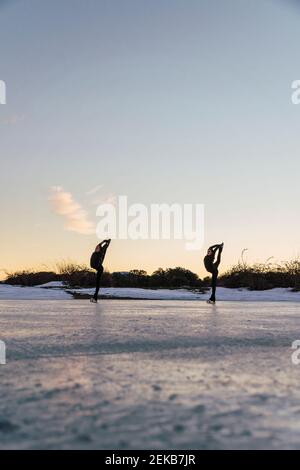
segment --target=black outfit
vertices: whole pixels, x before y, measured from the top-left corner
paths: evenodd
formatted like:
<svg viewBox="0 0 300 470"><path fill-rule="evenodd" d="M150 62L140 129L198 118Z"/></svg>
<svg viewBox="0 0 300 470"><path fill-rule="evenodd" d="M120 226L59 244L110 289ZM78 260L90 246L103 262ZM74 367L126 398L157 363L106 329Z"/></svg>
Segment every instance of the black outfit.
<svg viewBox="0 0 300 470"><path fill-rule="evenodd" d="M206 255L204 259L204 264L207 271L212 274L212 281L211 288L212 286L212 291L210 299L211 301L215 302L216 298L215 296L216 292L216 287L218 275L218 269L221 259L221 255L223 247L223 245L214 245L209 248L209 250L213 251L211 255ZM215 257L215 255L218 250L218 252L217 261L214 261Z"/></svg>
<svg viewBox="0 0 300 470"><path fill-rule="evenodd" d="M98 300L98 295L100 288L101 279L103 272L104 269L102 265L101 264L97 270L96 277L96 287L94 296L93 296L95 300Z"/></svg>
<svg viewBox="0 0 300 470"><path fill-rule="evenodd" d="M93 296L96 301L98 300L98 295L100 288L101 279L103 272L104 268L103 267L103 263L107 248L108 248L109 244L108 242L104 242L104 243L100 245L100 251L96 251L92 254L90 262L90 266L97 271L96 276L96 287L94 296Z"/></svg>

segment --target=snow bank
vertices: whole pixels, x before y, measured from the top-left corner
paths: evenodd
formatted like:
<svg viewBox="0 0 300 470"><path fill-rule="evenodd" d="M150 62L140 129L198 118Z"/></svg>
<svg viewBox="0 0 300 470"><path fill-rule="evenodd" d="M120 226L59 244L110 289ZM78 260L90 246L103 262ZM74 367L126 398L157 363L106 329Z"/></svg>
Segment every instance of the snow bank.
<svg viewBox="0 0 300 470"><path fill-rule="evenodd" d="M183 289L172 290L168 289L157 289L157 290L133 288L102 288L100 292L102 296L121 298L143 299L158 300L203 300L209 298L209 291L204 294ZM265 291L250 291L246 289L232 289L219 287L217 290L217 300L224 301L300 301L300 292L292 292L291 289L285 288L277 288ZM80 294L88 294L92 295L95 291L92 289L75 289L73 292Z"/></svg>
<svg viewBox="0 0 300 470"><path fill-rule="evenodd" d="M70 299L70 295L65 290L61 289L53 289L37 287L29 287L13 286L4 284L0 284L0 300L59 300Z"/></svg>
<svg viewBox="0 0 300 470"><path fill-rule="evenodd" d="M34 287L41 288L64 288L65 286L63 282L61 281L53 281L40 285Z"/></svg>
<svg viewBox="0 0 300 470"><path fill-rule="evenodd" d="M28 287L12 286L4 284L0 284L0 299L5 300L15 299L24 300L62 300L72 298L71 293L86 295L92 295L95 289L66 289L60 280L39 286L33 287ZM109 298L150 299L148 300L206 300L209 296L209 292L203 294L196 292L183 289L172 290L168 289L159 289L155 290L151 289L127 288L102 288L100 291L101 296ZM249 291L246 289L230 289L221 287L217 289L217 297L218 301L293 301L300 302L300 292L293 292L287 288L279 288L263 291Z"/></svg>
<svg viewBox="0 0 300 470"><path fill-rule="evenodd" d="M141 299L160 300L195 300L204 298L203 294L201 294L183 289L178 289L174 290L168 289L159 289L155 290L151 289L133 288L102 288L100 291L101 296L119 298ZM76 289L71 291L78 294L86 294L90 295L94 294L94 289Z"/></svg>
<svg viewBox="0 0 300 470"><path fill-rule="evenodd" d="M218 300L241 301L300 301L300 292L294 292L288 288L276 288L268 290L260 291L250 291L246 289L235 289L221 288L221 287L217 289L217 296Z"/></svg>

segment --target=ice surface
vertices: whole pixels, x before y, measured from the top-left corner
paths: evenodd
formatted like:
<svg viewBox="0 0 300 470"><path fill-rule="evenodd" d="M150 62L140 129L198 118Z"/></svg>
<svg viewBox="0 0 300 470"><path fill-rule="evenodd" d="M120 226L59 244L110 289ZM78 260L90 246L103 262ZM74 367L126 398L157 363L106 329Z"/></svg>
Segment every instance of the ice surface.
<svg viewBox="0 0 300 470"><path fill-rule="evenodd" d="M97 306L81 300L72 301L0 301L0 339L7 343L7 364L0 367L0 447L4 449L21 448L64 449L68 448L131 449L135 448L226 449L279 449L300 449L300 366L293 365L291 359L293 341L300 338L300 325L299 304L291 302L220 302L216 307L197 301L102 300Z"/></svg>

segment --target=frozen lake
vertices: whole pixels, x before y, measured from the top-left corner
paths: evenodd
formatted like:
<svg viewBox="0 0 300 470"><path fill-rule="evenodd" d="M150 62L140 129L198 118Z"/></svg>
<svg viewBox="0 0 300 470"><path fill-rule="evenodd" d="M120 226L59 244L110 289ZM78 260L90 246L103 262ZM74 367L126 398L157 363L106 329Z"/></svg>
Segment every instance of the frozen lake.
<svg viewBox="0 0 300 470"><path fill-rule="evenodd" d="M117 449L162 449L166 448L191 449L300 449L300 366L291 364L292 342L300 338L299 302L221 302L215 307L199 301L105 300L96 306L86 301L61 300L43 301L2 301L0 303L0 339L7 343L7 365L0 365L0 449L66 449L70 448Z"/></svg>

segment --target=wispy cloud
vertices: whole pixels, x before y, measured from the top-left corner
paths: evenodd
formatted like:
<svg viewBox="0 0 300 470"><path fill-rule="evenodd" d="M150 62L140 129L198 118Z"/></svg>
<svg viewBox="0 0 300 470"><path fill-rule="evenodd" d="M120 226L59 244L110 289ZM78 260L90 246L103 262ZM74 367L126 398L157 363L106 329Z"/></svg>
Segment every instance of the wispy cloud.
<svg viewBox="0 0 300 470"><path fill-rule="evenodd" d="M91 196L89 195L93 195L100 191L103 187L102 185L98 185L98 186L92 188L86 192L86 195Z"/></svg>
<svg viewBox="0 0 300 470"><path fill-rule="evenodd" d="M102 204L110 204L116 206L117 202L117 196L113 194L107 194L105 195L93 198L90 202L91 205L98 206Z"/></svg>
<svg viewBox="0 0 300 470"><path fill-rule="evenodd" d="M49 200L51 204L53 211L64 218L65 222L64 226L66 230L73 231L78 233L87 235L95 233L95 227L93 223L89 220L87 212L83 208L80 204L74 201L72 194L68 192L64 191L64 189L60 187L52 187L50 190Z"/></svg>
<svg viewBox="0 0 300 470"><path fill-rule="evenodd" d="M104 191L104 187L103 185L99 185L97 186L92 188L87 191L86 194L87 195L89 200L89 204L93 206L97 206L101 204L109 204L116 205L117 203L117 197L115 194L111 193L103 192Z"/></svg>
<svg viewBox="0 0 300 470"><path fill-rule="evenodd" d="M8 125L12 125L12 126L17 124L25 120L25 116L23 115L14 114L7 116L7 117L0 120L0 123L3 124Z"/></svg>

